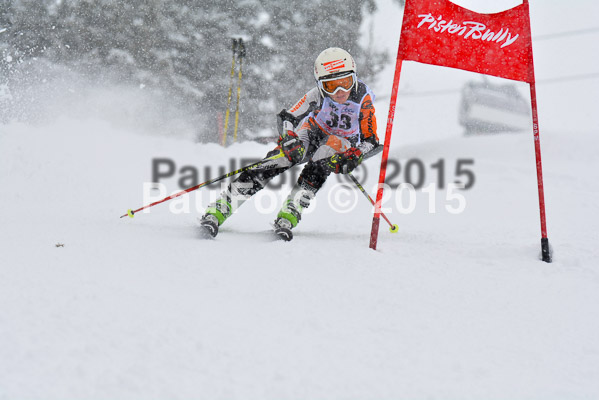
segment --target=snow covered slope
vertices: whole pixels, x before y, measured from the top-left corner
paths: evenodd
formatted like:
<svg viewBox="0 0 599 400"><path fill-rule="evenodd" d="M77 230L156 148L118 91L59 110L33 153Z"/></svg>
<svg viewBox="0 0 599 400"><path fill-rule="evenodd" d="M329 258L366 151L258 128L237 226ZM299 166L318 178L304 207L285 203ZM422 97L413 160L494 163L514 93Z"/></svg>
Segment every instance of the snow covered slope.
<svg viewBox="0 0 599 400"><path fill-rule="evenodd" d="M555 263L547 264L537 260L540 247L532 141L529 134L443 140L393 148L390 157L404 163L408 159L421 159L426 167L426 183L435 182L436 172L429 164L445 159L446 183L454 180L455 159L471 159L475 182L473 188L461 191L467 204L463 212L455 215L445 210L447 189L436 189L436 214L429 213L429 194L417 191L415 212L401 215L392 199L388 216L401 227L398 234L390 234L382 221L378 251L367 248L372 208L355 189L355 208L347 214L333 212L327 198L338 184L334 177L319 194L314 210L302 220L291 244L262 240L288 186L262 197L262 207L274 211L260 213L254 200L228 221L214 242L195 239L196 202L203 206L219 189L190 195L190 213L173 213L166 203L132 219L117 218L128 209L142 205L142 182L150 180L152 158L167 157L183 165L227 167L230 158L262 156L269 147L247 143L224 149L214 145L195 145L186 140L141 136L97 120L62 119L43 126L13 124L0 127L0 225L0 398L354 398L592 398L598 396L599 348L599 274L597 268L596 201L599 187L596 181L598 132L545 132L543 139L550 243L555 247ZM369 161L367 185L372 194L378 169L378 159ZM178 189L176 178L164 182L169 193ZM334 204L353 199L346 192Z"/></svg>

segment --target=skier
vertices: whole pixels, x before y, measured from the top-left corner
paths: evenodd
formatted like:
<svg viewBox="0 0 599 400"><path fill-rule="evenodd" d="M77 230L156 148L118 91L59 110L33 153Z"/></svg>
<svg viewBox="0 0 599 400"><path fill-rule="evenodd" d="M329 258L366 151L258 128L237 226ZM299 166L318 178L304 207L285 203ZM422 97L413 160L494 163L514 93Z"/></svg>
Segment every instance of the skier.
<svg viewBox="0 0 599 400"><path fill-rule="evenodd" d="M357 79L355 62L348 52L339 48L328 48L319 54L314 63L314 76L318 85L307 93L289 110L282 110L277 116L280 137L276 148L267 154L267 158L277 155L281 157L267 161L259 168L246 171L233 181L214 203L210 204L200 220L201 232L204 237L216 237L220 225L246 201L265 186L273 178L296 164L306 162L296 183L281 208L274 223L274 232L282 239L289 242L293 237L292 230L300 221L302 212L310 203L331 173L349 173L361 163L364 155L378 145L376 117L373 103L374 95L365 83Z"/></svg>

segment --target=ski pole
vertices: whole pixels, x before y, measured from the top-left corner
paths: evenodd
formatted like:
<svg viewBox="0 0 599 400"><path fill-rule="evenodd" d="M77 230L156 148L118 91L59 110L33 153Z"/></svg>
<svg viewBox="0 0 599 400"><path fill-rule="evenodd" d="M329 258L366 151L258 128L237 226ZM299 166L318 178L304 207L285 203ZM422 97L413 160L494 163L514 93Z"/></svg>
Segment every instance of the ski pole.
<svg viewBox="0 0 599 400"><path fill-rule="evenodd" d="M181 196L185 194L211 184L227 178L234 175L253 169L259 168L268 162L284 156L283 152L281 150L279 153L267 158L250 165L241 168L221 176L197 185L176 193L165 198L139 208L135 210L130 209L124 214L120 218L128 216L133 219L135 213L164 202Z"/></svg>
<svg viewBox="0 0 599 400"><path fill-rule="evenodd" d="M234 133L233 142L236 142L237 138L238 129L239 113L239 107L241 90L242 74L242 61L245 56L245 47L243 43L243 39L241 37L238 42L238 48L239 68L237 89L237 93L235 114L235 118Z"/></svg>
<svg viewBox="0 0 599 400"><path fill-rule="evenodd" d="M232 59L232 64L230 76L230 82L228 94L227 107L225 116L224 135L223 133L222 145L225 146L227 141L227 134L229 122L230 108L231 101L232 97L232 90L234 82L236 56L238 43L237 39L232 39L232 50L233 54Z"/></svg>
<svg viewBox="0 0 599 400"><path fill-rule="evenodd" d="M354 176L350 173L347 174L353 182L371 203L374 207L375 203L374 201L371 197L365 190L363 187ZM393 225L390 221L382 211L381 214L385 220L390 226L389 232L394 233L398 232L398 225L394 224Z"/></svg>
<svg viewBox="0 0 599 400"><path fill-rule="evenodd" d="M351 173L346 174L350 177L353 182L371 203L373 205L375 205L375 202L365 190L363 187ZM372 157L380 153L383 149L383 145L378 145L370 151L364 154L363 161ZM385 214L381 212L381 214L386 221L390 226L390 233L394 233L398 232L398 227L396 224L392 224Z"/></svg>

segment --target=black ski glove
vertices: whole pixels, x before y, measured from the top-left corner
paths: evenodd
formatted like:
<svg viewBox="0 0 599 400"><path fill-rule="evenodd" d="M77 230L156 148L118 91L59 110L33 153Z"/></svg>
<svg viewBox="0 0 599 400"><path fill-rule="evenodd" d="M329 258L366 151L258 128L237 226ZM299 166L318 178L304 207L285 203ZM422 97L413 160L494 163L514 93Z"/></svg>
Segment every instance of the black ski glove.
<svg viewBox="0 0 599 400"><path fill-rule="evenodd" d="M286 158L293 163L297 163L301 161L305 154L305 148L302 142L299 138L296 133L290 130L288 130L280 137L278 142Z"/></svg>
<svg viewBox="0 0 599 400"><path fill-rule="evenodd" d="M342 153L335 154L328 159L327 165L331 171L337 174L341 173L346 174L351 172L362 162L363 158L362 152L358 149L353 147Z"/></svg>

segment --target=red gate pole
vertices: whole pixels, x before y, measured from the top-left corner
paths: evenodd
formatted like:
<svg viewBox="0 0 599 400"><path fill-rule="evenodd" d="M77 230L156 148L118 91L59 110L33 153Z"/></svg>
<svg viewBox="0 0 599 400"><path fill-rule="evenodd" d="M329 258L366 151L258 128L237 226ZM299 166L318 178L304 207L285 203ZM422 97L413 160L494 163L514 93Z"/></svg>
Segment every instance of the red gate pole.
<svg viewBox="0 0 599 400"><path fill-rule="evenodd" d="M376 250L381 212L381 206L383 195L383 188L385 179L388 155L394 119L396 107L396 103L400 78L402 63L402 59L400 56L400 48L398 44L398 52L396 60L396 64L390 102L383 150L380 171L378 189L376 199L370 239L370 248Z"/></svg>
<svg viewBox="0 0 599 400"><path fill-rule="evenodd" d="M542 260L549 263L552 261L552 257L550 249L547 235L546 214L545 209L544 190L541 155L540 142L537 107L536 92L536 86L534 81L530 83L531 103L532 108L533 130L535 147L535 151L537 175L538 192L541 230L542 239L541 237Z"/></svg>
<svg viewBox="0 0 599 400"><path fill-rule="evenodd" d="M539 204L541 232L541 240L542 260L549 263L552 261L552 256L547 235L546 214L545 209L544 190L541 155L540 140L539 126L537 105L536 90L532 44L532 40L530 40L529 53L529 80L531 101L533 129L535 152ZM528 5L528 0L524 0L524 4ZM530 12L528 12L529 17L530 19Z"/></svg>

